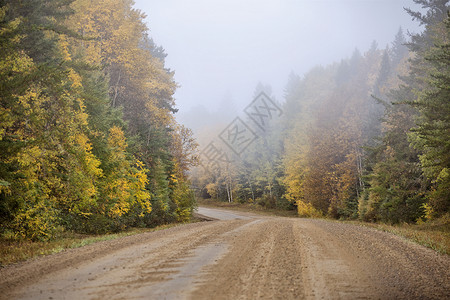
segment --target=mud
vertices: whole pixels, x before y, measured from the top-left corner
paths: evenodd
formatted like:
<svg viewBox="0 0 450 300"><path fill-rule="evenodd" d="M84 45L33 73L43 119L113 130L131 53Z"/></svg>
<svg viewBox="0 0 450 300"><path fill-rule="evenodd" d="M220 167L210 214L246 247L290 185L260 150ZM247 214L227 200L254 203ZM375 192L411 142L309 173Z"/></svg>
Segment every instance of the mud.
<svg viewBox="0 0 450 300"><path fill-rule="evenodd" d="M7 267L0 271L0 299L268 299L450 299L450 258L390 234L363 227L320 220L260 216L247 213L239 213L218 209L200 208L198 213L214 221L183 225L164 230L99 243Z"/></svg>

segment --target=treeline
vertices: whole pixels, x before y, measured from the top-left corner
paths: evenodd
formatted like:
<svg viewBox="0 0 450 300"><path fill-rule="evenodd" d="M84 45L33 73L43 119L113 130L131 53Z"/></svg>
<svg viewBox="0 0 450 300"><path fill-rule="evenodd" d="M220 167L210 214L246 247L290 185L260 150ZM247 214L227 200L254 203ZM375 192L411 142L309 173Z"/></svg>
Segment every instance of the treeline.
<svg viewBox="0 0 450 300"><path fill-rule="evenodd" d="M162 223L188 220L195 203L186 174L188 168L196 163L195 150L197 146L190 130L176 123L173 116L176 111L173 95L177 86L173 78L173 72L164 66L165 51L149 37L142 12L133 8L133 0L52 0L1 0L0 5L0 158L0 211L1 233L10 236L45 239L65 230L92 233L115 231L131 226L154 226Z"/></svg>
<svg viewBox="0 0 450 300"><path fill-rule="evenodd" d="M295 74L291 75L286 89L283 119L271 123L270 129L259 133L260 139L249 147L235 162L217 172L199 172L195 183L203 189L203 196L211 196L225 200L231 200L226 190L232 191L233 201L255 202L264 206L297 209L300 216L316 216L325 215L335 218L358 218L369 221L400 222L419 222L444 215L449 212L450 193L450 26L448 1L440 0L429 1L414 0L427 11L423 13L407 10L409 14L423 26L424 32L406 37L400 28L392 44L384 49L379 49L375 41L363 55L356 49L350 58L325 67L316 67L301 78ZM258 86L256 92L262 89L270 95L270 87Z"/></svg>

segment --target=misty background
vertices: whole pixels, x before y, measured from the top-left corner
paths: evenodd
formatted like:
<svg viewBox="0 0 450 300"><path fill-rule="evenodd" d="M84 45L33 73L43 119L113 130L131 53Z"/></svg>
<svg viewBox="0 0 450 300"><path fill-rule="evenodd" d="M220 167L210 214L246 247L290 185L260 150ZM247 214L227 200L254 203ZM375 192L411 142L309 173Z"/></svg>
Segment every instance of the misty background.
<svg viewBox="0 0 450 300"><path fill-rule="evenodd" d="M415 224L425 232L437 225L447 232L450 216L450 90L449 79L450 0L370 1L182 1L177 0L142 2L131 0L27 0L19 1L9 0L0 5L0 154L0 245L28 241L46 242L51 239L71 238L71 234L94 234L115 233L131 228L150 228L164 224L190 222L194 208L204 200L246 204L254 208L290 210L303 217L325 217L397 224ZM263 91L277 101L272 101L258 91Z"/></svg>
<svg viewBox="0 0 450 300"><path fill-rule="evenodd" d="M317 65L326 65L350 57L356 47L361 53L366 52L375 39L380 49L390 45L400 26L407 32L418 33L421 29L417 22L413 22L408 14L404 11L404 7L420 10L412 1L398 0L331 0L325 1L307 0L245 0L193 0L189 1L177 0L156 1L136 0L135 7L146 13L150 35L158 45L162 46L168 55L166 59L166 66L175 71L175 79L180 86L175 95L178 110L177 120L197 132L200 128L207 127L218 121L228 122L252 100L256 85L260 82L271 86L273 94L277 101L283 102L283 96L288 77L291 71L300 76Z"/></svg>

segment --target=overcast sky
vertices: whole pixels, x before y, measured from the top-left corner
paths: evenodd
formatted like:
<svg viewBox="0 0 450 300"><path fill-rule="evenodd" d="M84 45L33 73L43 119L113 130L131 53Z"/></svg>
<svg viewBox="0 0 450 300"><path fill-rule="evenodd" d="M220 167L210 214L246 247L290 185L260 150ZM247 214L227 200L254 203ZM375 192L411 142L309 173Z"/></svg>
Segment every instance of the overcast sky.
<svg viewBox="0 0 450 300"><path fill-rule="evenodd" d="M199 105L203 105L209 110L217 110L226 95L231 95L236 108L240 109L250 102L258 80L271 85L278 100L282 100L284 88L291 70L300 76L316 65L326 65L350 56L356 47L364 54L375 39L381 49L391 43L400 25L406 31L419 32L420 28L403 9L403 7L417 8L412 1L397 0L204 0L135 0L135 7L146 13L150 35L157 44L164 47L168 56L165 64L175 72L175 79L180 86L175 95L180 116Z"/></svg>

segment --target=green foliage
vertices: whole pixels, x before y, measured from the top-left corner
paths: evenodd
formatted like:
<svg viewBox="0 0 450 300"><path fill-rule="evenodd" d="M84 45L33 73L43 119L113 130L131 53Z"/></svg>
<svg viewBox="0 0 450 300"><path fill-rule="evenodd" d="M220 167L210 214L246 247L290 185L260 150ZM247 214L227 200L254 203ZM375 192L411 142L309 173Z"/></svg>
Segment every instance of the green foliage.
<svg viewBox="0 0 450 300"><path fill-rule="evenodd" d="M102 233L121 230L129 226L152 226L162 223L188 220L195 202L189 190L187 178L183 176L193 161L197 145L187 129L181 130L188 142L180 145L178 136L169 133L179 128L172 116L174 102L172 96L176 87L173 78L173 73L164 68L164 50L149 40L142 13L132 8L132 1L65 1L24 0L20 1L2 1L0 11L0 122L0 219L2 231L13 232L17 238L50 239L57 231L66 230L93 233ZM176 164L180 165L177 184L169 184ZM116 15L112 19L103 13L105 8ZM142 222L150 217L152 222Z"/></svg>
<svg viewBox="0 0 450 300"><path fill-rule="evenodd" d="M407 75L402 77L403 84L389 95L394 105L385 104L384 135L378 148L372 149L372 161L369 165L368 183L370 187L367 200L360 205L360 214L362 218L370 220L381 220L387 222L414 222L431 217L431 212L436 216L440 216L449 211L449 181L445 174L449 164L449 128L448 57L448 44L449 36L448 17L443 22L446 5L443 1L417 2L430 10L425 14L408 10L411 15L425 25L425 30L421 35L413 35L408 47L416 55L409 62L410 70ZM400 39L397 35L396 40Z"/></svg>
<svg viewBox="0 0 450 300"><path fill-rule="evenodd" d="M369 208L365 215L365 219L380 220L386 222L398 223L403 222L415 222L422 214L422 206L424 202L423 194L420 188L420 178L421 173L419 168L405 162L392 159L387 160L377 164L369 182L371 188L368 203ZM414 173L409 172L415 169ZM415 180L416 187L413 185Z"/></svg>
<svg viewBox="0 0 450 300"><path fill-rule="evenodd" d="M314 69L302 79L292 75L287 88L286 101L283 108L286 113L284 126L278 128L278 136L283 136L284 148L280 150L283 154L284 198L296 204L299 215L304 216L326 215L336 218L361 218L367 221L380 221L392 223L407 222L411 223L447 213L449 204L449 152L449 77L449 22L444 13L447 9L447 1L424 1L416 1L429 11L424 14L407 10L410 15L424 24L426 29L422 34L413 35L407 49L401 28L395 37L392 49L378 50L375 42L363 56L356 50L351 58L329 67ZM270 198L258 196L258 200L264 205L270 205ZM251 169L261 168L268 160L257 162ZM416 54L407 62L408 50ZM247 199L249 190L244 182L243 186ZM375 93L373 99L367 96Z"/></svg>
<svg viewBox="0 0 450 300"><path fill-rule="evenodd" d="M425 82L424 88L418 91L416 100L410 103L419 110L420 114L417 123L410 138L415 148L421 151L420 160L424 173L433 182L432 191L430 195L430 202L436 215L439 216L447 212L450 207L450 100L450 14L448 13L446 19L441 23L430 29L430 37L433 41L434 45L425 51L423 55L424 62Z"/></svg>
<svg viewBox="0 0 450 300"><path fill-rule="evenodd" d="M195 195L187 183L182 181L178 182L174 177L175 183L174 181L175 187L173 193L173 200L176 205L176 211L177 221L182 222L186 222L190 220L192 212L196 205Z"/></svg>

